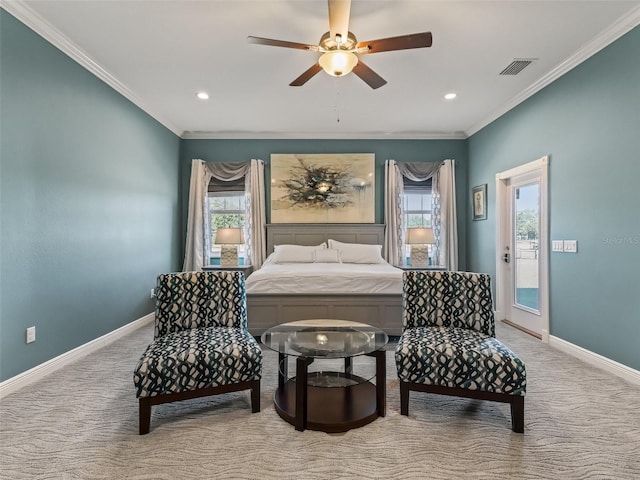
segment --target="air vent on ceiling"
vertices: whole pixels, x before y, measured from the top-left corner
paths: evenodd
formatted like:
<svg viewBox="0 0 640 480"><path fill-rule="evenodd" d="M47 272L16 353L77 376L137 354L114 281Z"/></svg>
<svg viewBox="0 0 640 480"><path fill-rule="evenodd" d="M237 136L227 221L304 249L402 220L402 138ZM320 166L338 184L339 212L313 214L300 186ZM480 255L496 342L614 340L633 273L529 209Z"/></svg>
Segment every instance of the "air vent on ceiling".
<svg viewBox="0 0 640 480"><path fill-rule="evenodd" d="M501 71L499 75L516 75L522 71L526 67L536 60L534 57L533 59L514 59L514 61Z"/></svg>

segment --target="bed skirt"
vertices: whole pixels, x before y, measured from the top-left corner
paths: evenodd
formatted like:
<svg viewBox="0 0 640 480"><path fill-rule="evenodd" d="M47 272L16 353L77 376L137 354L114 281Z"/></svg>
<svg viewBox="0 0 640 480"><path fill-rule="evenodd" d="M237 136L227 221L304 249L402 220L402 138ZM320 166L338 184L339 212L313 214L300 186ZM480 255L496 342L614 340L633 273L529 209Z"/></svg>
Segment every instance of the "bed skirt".
<svg viewBox="0 0 640 480"><path fill-rule="evenodd" d="M370 295L366 294L348 295L276 294L247 294L248 318L248 327L251 334L258 337L267 329L279 324L298 320L319 319L335 319L355 321L368 324L381 329L391 336L397 336L401 334L402 326L402 294Z"/></svg>

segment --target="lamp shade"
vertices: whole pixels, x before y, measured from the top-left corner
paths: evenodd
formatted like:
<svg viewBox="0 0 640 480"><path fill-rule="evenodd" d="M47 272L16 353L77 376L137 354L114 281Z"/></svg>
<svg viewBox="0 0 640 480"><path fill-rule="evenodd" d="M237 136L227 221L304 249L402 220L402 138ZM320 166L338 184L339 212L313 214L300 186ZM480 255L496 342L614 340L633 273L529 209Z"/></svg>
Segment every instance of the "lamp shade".
<svg viewBox="0 0 640 480"><path fill-rule="evenodd" d="M430 244L435 244L435 239L433 231L431 228L407 228L406 243L409 244L423 245Z"/></svg>
<svg viewBox="0 0 640 480"><path fill-rule="evenodd" d="M239 228L218 228L216 233L215 240L215 244L232 244L236 245L240 244L244 244L244 240L243 229Z"/></svg>
<svg viewBox="0 0 640 480"><path fill-rule="evenodd" d="M345 75L351 72L358 62L357 56L351 52L339 50L334 50L323 53L319 60L319 63L326 73L333 76L340 76Z"/></svg>

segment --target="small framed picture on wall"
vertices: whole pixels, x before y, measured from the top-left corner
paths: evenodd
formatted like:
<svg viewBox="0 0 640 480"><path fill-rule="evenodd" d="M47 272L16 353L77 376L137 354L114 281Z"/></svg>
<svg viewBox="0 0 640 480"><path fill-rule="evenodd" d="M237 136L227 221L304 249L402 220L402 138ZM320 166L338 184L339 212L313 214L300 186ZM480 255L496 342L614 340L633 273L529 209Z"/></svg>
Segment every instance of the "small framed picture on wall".
<svg viewBox="0 0 640 480"><path fill-rule="evenodd" d="M472 188L473 218L474 221L487 219L487 184L483 184Z"/></svg>

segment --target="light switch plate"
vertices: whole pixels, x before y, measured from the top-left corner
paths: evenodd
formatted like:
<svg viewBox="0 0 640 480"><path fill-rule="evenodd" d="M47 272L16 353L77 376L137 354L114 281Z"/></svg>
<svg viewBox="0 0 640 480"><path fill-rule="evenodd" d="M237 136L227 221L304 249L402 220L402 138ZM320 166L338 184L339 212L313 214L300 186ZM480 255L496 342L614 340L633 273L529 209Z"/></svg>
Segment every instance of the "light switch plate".
<svg viewBox="0 0 640 480"><path fill-rule="evenodd" d="M577 253L577 240L564 240L564 246L563 244L564 252Z"/></svg>
<svg viewBox="0 0 640 480"><path fill-rule="evenodd" d="M564 250L564 242L561 240L553 240L552 243L552 251L555 252L563 252Z"/></svg>

